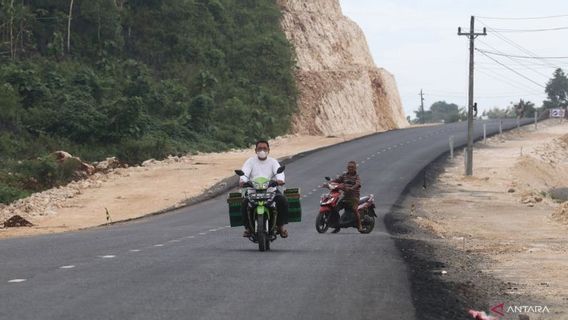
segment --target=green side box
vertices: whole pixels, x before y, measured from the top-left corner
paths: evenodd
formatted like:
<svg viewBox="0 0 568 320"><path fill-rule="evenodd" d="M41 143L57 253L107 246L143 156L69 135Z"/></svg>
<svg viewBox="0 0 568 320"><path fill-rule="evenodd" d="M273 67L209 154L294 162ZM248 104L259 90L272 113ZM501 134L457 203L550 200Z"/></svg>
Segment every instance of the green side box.
<svg viewBox="0 0 568 320"><path fill-rule="evenodd" d="M229 208L229 212L230 226L235 227L243 226L243 224L241 212L241 208L243 199L241 193L229 193L227 200Z"/></svg>
<svg viewBox="0 0 568 320"><path fill-rule="evenodd" d="M284 194L288 201L289 205L289 223L296 222L301 222L302 214L300 188L289 188L284 191Z"/></svg>
<svg viewBox="0 0 568 320"><path fill-rule="evenodd" d="M241 193L233 192L228 195L227 201L229 209L229 218L231 227L238 227L243 226L243 224L241 212L241 208L243 199ZM284 195L287 199L289 204L289 222L301 222L302 212L301 208L300 193L300 188L291 188L284 191Z"/></svg>

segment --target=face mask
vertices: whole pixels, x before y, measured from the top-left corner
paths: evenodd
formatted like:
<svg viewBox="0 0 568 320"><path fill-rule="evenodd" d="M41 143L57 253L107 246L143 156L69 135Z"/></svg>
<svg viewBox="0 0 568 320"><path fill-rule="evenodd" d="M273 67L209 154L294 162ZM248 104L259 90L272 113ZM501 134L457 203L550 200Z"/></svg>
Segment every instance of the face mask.
<svg viewBox="0 0 568 320"><path fill-rule="evenodd" d="M268 154L266 151L259 151L258 153L257 151L257 155L259 159L266 159Z"/></svg>

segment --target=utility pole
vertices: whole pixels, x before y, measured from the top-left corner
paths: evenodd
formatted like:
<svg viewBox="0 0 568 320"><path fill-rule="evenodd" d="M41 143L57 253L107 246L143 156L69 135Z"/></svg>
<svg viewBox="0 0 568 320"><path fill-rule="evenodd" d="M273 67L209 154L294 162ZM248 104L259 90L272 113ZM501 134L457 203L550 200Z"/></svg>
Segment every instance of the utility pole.
<svg viewBox="0 0 568 320"><path fill-rule="evenodd" d="M458 36L467 36L469 39L470 59L469 62L469 82L468 105L468 137L467 141L466 174L467 176L471 176L473 173L473 112L474 90L474 59L475 39L479 36L483 36L487 35L486 28L483 29L483 33L475 33L475 17L471 15L470 27L470 31L466 33L462 33L460 26L458 29Z"/></svg>
<svg viewBox="0 0 568 320"><path fill-rule="evenodd" d="M422 88L419 94L421 98L421 121L423 125L425 122L424 116L425 118L424 109L424 96Z"/></svg>

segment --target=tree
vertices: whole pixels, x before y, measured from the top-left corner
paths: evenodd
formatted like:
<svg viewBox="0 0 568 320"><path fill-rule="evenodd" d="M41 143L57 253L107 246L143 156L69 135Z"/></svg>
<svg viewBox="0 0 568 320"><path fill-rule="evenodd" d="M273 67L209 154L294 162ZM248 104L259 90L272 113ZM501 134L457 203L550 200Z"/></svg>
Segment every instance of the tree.
<svg viewBox="0 0 568 320"><path fill-rule="evenodd" d="M568 106L568 78L562 69L559 68L554 71L553 77L547 84L545 90L548 96L548 100L545 100L543 103L544 108L548 109L555 108L564 108Z"/></svg>
<svg viewBox="0 0 568 320"><path fill-rule="evenodd" d="M432 119L437 122L442 121L445 123L457 122L459 119L459 109L458 105L451 103L451 104L444 101L438 101L433 104L430 108L432 112Z"/></svg>
<svg viewBox="0 0 568 320"><path fill-rule="evenodd" d="M68 15L67 34L67 51L70 52L70 45L71 23L72 17L73 5L74 1L72 0L70 0L69 11Z"/></svg>
<svg viewBox="0 0 568 320"><path fill-rule="evenodd" d="M534 117L535 111L536 113L535 104L529 101L525 101L521 98L519 102L520 103L514 104L512 109L515 113L517 118L530 117Z"/></svg>
<svg viewBox="0 0 568 320"><path fill-rule="evenodd" d="M503 109L496 107L493 108L486 111L484 111L482 115L487 117L490 119L500 119L515 118L516 115L514 110L510 107Z"/></svg>

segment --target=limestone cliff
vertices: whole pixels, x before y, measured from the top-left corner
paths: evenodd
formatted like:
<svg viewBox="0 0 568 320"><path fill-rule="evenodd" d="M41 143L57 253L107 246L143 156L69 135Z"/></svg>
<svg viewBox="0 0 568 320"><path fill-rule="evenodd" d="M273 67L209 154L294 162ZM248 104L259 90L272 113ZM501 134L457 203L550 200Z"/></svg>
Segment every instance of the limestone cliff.
<svg viewBox="0 0 568 320"><path fill-rule="evenodd" d="M287 37L294 46L297 57L297 69L296 74L299 91L299 111L293 119L293 131L297 133L332 135L386 130L403 127L407 125L395 80L391 74L382 68L377 68L373 61L363 32L355 23L343 15L338 0L277 0L283 13L282 25Z"/></svg>

